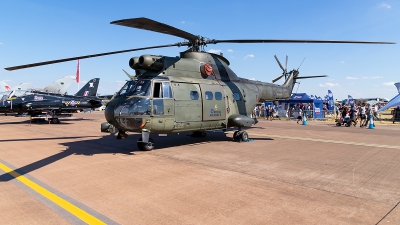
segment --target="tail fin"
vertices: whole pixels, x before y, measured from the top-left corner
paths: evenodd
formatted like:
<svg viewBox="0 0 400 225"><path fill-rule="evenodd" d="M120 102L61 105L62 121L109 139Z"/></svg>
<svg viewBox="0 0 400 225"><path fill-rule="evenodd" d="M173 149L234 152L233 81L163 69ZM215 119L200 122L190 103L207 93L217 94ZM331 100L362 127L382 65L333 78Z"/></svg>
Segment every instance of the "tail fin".
<svg viewBox="0 0 400 225"><path fill-rule="evenodd" d="M29 83L20 83L20 84L12 88L12 90L28 90L30 88L31 84Z"/></svg>
<svg viewBox="0 0 400 225"><path fill-rule="evenodd" d="M100 78L93 78L74 95L78 96L96 96Z"/></svg>
<svg viewBox="0 0 400 225"><path fill-rule="evenodd" d="M11 91L11 89L4 81L0 81L0 92L4 92Z"/></svg>
<svg viewBox="0 0 400 225"><path fill-rule="evenodd" d="M55 81L51 84L47 86L42 89L39 90L45 92L47 92L52 93L65 94L75 79L75 77L73 76L64 76Z"/></svg>

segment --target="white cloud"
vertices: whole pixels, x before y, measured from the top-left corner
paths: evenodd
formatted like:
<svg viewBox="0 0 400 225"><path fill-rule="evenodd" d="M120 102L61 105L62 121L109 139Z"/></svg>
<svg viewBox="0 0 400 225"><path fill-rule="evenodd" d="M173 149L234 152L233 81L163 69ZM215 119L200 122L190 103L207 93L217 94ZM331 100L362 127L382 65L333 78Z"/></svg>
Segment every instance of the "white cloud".
<svg viewBox="0 0 400 225"><path fill-rule="evenodd" d="M256 57L252 54L248 54L250 55L247 55L243 58L245 59L249 58L253 58Z"/></svg>
<svg viewBox="0 0 400 225"><path fill-rule="evenodd" d="M364 79L369 79L369 77L364 77L366 76L362 77Z"/></svg>
<svg viewBox="0 0 400 225"><path fill-rule="evenodd" d="M384 86L393 86L395 82L385 82L381 85Z"/></svg>
<svg viewBox="0 0 400 225"><path fill-rule="evenodd" d="M216 49L210 49L208 52L210 53L219 54L223 51L222 50Z"/></svg>
<svg viewBox="0 0 400 225"><path fill-rule="evenodd" d="M233 50L231 49L226 50L229 52L233 52Z"/></svg>
<svg viewBox="0 0 400 225"><path fill-rule="evenodd" d="M187 23L185 21L181 21L182 25L183 24Z"/></svg>
<svg viewBox="0 0 400 225"><path fill-rule="evenodd" d="M342 60L342 61L339 62L342 63L342 64L346 62Z"/></svg>
<svg viewBox="0 0 400 225"><path fill-rule="evenodd" d="M379 79L384 77L382 76L375 76L371 77L371 79Z"/></svg>
<svg viewBox="0 0 400 225"><path fill-rule="evenodd" d="M320 87L336 87L341 86L337 83L330 83L328 82L324 84L319 84Z"/></svg>
<svg viewBox="0 0 400 225"><path fill-rule="evenodd" d="M353 77L347 76L346 79L353 80L359 79L357 77Z"/></svg>
<svg viewBox="0 0 400 225"><path fill-rule="evenodd" d="M4 43L0 42L0 46L1 45Z"/></svg>
<svg viewBox="0 0 400 225"><path fill-rule="evenodd" d="M392 6L386 3L381 3L379 6L379 8L385 8L390 9L391 7Z"/></svg>

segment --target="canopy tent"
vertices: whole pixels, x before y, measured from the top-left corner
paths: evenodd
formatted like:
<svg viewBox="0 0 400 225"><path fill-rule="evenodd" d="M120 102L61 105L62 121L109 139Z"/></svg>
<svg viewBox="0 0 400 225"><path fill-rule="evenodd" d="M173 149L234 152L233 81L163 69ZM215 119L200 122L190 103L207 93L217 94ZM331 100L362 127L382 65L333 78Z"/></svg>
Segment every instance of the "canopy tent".
<svg viewBox="0 0 400 225"><path fill-rule="evenodd" d="M306 103L312 103L313 105L313 118L316 119L322 119L324 118L323 109L323 101L319 99L314 99L309 96L305 93L295 93L297 94L293 94L289 100L279 100L279 103L280 105L286 103L289 105L291 104Z"/></svg>

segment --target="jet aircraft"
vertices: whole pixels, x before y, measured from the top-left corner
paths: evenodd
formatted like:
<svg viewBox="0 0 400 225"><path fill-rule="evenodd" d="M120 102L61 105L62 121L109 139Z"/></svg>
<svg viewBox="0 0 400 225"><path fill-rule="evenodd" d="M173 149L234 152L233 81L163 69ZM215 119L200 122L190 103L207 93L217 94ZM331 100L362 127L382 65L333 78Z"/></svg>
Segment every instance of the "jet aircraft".
<svg viewBox="0 0 400 225"><path fill-rule="evenodd" d="M100 78L92 79L74 95L65 95L52 93L33 91L26 91L23 95L18 97L14 96L3 96L0 102L0 113L4 113L6 114L11 112L26 113L30 115L39 115L45 112L50 112L53 114L70 113L89 108L96 108L102 105L101 99L96 96Z"/></svg>

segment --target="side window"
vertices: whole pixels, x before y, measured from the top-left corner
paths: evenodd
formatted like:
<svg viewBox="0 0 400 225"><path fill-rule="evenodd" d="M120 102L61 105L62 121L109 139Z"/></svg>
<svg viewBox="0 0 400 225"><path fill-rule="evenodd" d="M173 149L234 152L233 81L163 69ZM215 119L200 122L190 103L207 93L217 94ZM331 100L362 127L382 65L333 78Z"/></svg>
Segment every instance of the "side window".
<svg viewBox="0 0 400 225"><path fill-rule="evenodd" d="M166 98L172 98L172 94L171 87L169 82L164 82L162 83L163 97Z"/></svg>
<svg viewBox="0 0 400 225"><path fill-rule="evenodd" d="M164 97L162 95L162 88L161 83L154 83L154 85L153 98L160 98Z"/></svg>
<svg viewBox="0 0 400 225"><path fill-rule="evenodd" d="M198 100L199 98L199 93L196 91L191 91L190 94L190 98L193 100Z"/></svg>
<svg viewBox="0 0 400 225"><path fill-rule="evenodd" d="M234 100L239 101L240 99L240 95L237 93L233 93Z"/></svg>
<svg viewBox="0 0 400 225"><path fill-rule="evenodd" d="M215 99L218 100L222 100L222 93L220 92L215 92Z"/></svg>
<svg viewBox="0 0 400 225"><path fill-rule="evenodd" d="M213 93L209 91L206 91L205 94L205 99L208 100L213 100Z"/></svg>

